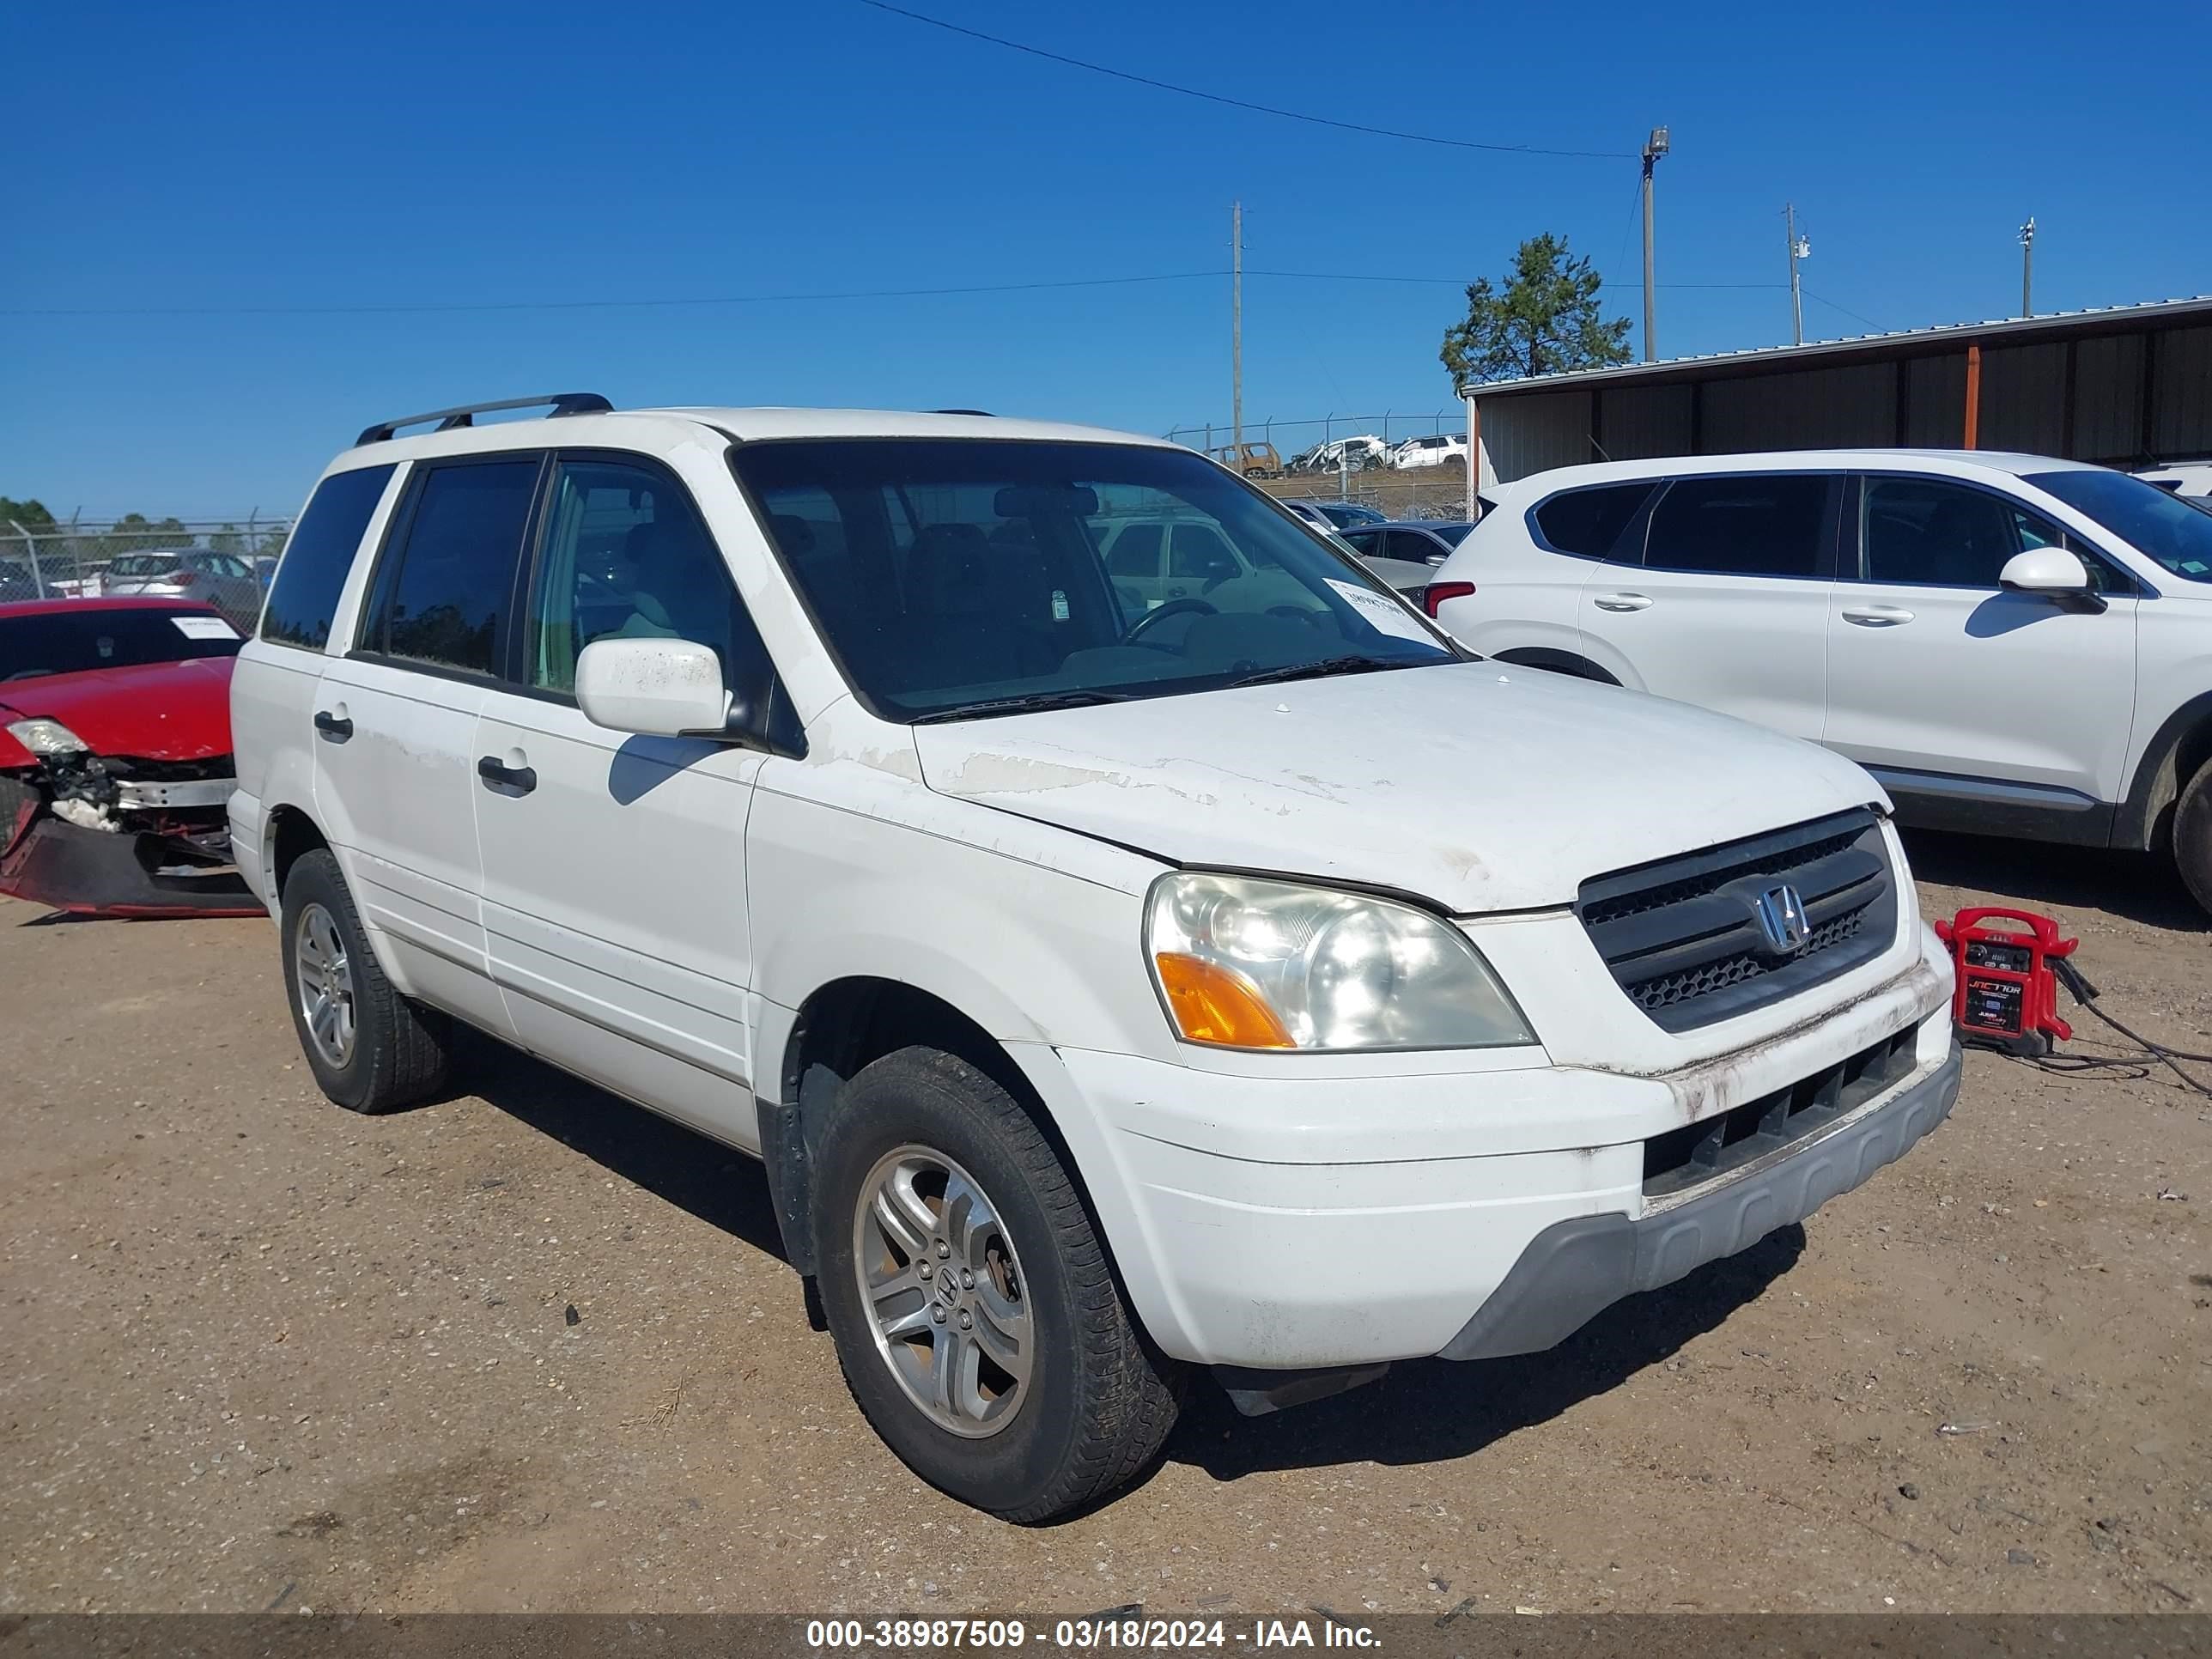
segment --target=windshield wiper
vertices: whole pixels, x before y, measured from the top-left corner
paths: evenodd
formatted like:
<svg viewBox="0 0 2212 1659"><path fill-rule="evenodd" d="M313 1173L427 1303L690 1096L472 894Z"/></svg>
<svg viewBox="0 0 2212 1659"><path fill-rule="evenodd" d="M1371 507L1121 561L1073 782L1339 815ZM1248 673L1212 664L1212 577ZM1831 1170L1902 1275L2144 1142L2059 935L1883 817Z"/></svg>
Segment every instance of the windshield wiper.
<svg viewBox="0 0 2212 1659"><path fill-rule="evenodd" d="M1421 665L1415 663L1382 660L1364 656L1344 655L1266 670L1231 680L1230 687L1239 688L1348 674L1391 670Z"/></svg>
<svg viewBox="0 0 2212 1659"><path fill-rule="evenodd" d="M931 711L914 717L908 724L918 725L1077 708L1133 700L1127 695L1098 690L1064 690L1024 694Z"/></svg>

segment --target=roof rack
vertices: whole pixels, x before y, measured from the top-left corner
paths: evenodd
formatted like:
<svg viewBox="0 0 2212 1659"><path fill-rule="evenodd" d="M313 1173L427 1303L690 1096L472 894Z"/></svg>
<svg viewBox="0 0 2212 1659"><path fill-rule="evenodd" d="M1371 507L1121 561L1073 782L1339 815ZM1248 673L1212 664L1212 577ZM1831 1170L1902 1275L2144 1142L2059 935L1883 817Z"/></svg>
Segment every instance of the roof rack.
<svg viewBox="0 0 2212 1659"><path fill-rule="evenodd" d="M436 422L438 432L472 427L474 415L486 412L550 405L549 417L613 411L613 405L604 395L588 392L572 392L481 403L401 417L367 427L356 439L356 447L392 440L401 428Z"/></svg>

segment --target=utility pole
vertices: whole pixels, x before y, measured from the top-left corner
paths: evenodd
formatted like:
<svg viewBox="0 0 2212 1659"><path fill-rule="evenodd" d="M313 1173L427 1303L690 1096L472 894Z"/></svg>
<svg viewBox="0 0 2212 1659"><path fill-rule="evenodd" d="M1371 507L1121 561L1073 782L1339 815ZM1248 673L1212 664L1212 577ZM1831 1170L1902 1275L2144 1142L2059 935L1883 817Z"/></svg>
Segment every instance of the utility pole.
<svg viewBox="0 0 2212 1659"><path fill-rule="evenodd" d="M1662 126L1652 129L1642 152L1642 191L1644 321L1644 355L1645 362L1656 361L1656 299L1653 195L1654 168L1658 159L1669 151L1668 129Z"/></svg>
<svg viewBox="0 0 2212 1659"><path fill-rule="evenodd" d="M2036 230L2035 220L2032 216L2018 231L2018 239L2023 249L2023 263L2021 315L2026 318L2033 316L2032 299L2032 271L2033 246Z"/></svg>
<svg viewBox="0 0 2212 1659"><path fill-rule="evenodd" d="M1241 301L1242 263L1241 201L1232 204L1232 465L1241 477L1245 471L1242 447L1242 391Z"/></svg>
<svg viewBox="0 0 2212 1659"><path fill-rule="evenodd" d="M1790 281L1793 320L1793 343L1802 345L1802 292L1798 262L1809 256L1809 240L1798 235L1794 219L1794 204L1785 204L1785 223L1789 243Z"/></svg>

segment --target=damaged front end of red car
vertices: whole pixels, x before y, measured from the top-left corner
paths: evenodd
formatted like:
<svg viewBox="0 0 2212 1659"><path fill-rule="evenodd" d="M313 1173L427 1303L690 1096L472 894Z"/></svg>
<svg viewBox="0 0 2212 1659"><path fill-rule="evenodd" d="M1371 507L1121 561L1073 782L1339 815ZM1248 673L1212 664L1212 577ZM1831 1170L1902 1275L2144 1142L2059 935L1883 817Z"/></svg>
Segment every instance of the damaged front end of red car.
<svg viewBox="0 0 2212 1659"><path fill-rule="evenodd" d="M231 863L226 805L235 780L228 755L188 760L158 760L99 756L77 748L40 754L32 765L0 771L0 892L72 914L121 917L256 915L262 910Z"/></svg>

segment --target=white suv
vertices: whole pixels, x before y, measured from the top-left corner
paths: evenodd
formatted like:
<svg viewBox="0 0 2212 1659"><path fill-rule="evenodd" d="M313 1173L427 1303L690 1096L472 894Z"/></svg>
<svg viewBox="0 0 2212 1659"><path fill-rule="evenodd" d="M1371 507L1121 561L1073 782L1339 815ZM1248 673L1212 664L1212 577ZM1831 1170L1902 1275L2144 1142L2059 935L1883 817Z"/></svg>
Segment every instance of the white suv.
<svg viewBox="0 0 2212 1659"><path fill-rule="evenodd" d="M1175 445L1084 428L950 415L711 409L620 411L578 394L547 418L477 427L462 410L417 437L376 425L316 485L234 674L234 854L277 920L286 994L313 1075L341 1106L383 1111L438 1087L452 1019L464 1020L763 1160L790 1261L814 1278L850 1389L872 1424L918 1473L966 1501L1024 1522L1064 1514L1139 1474L1172 1425L1182 1376L1208 1366L1255 1413L1373 1378L1395 1358L1522 1355L1555 1343L1611 1302L1744 1247L1860 1182L1939 1123L1958 1090L1947 960L1921 922L1881 792L1855 765L1720 716L1467 659L1404 604L1231 473ZM1279 574L1147 607L1116 599L1101 529L1138 514L1209 522L1248 565Z"/></svg>
<svg viewBox="0 0 2212 1659"><path fill-rule="evenodd" d="M1486 492L1495 507L1434 576L1425 603L1457 639L1483 653L1694 702L1818 742L1864 765L1893 796L1905 822L2094 846L2171 851L2199 903L2212 904L2212 514L2153 485L2106 468L2025 454L1874 450L1789 453L1593 465L1541 473Z"/></svg>
<svg viewBox="0 0 2212 1659"><path fill-rule="evenodd" d="M1394 470L1416 470L1441 465L1455 459L1464 464L1468 453L1467 438L1462 434L1434 434L1412 437L1401 441L1388 450L1387 465Z"/></svg>

